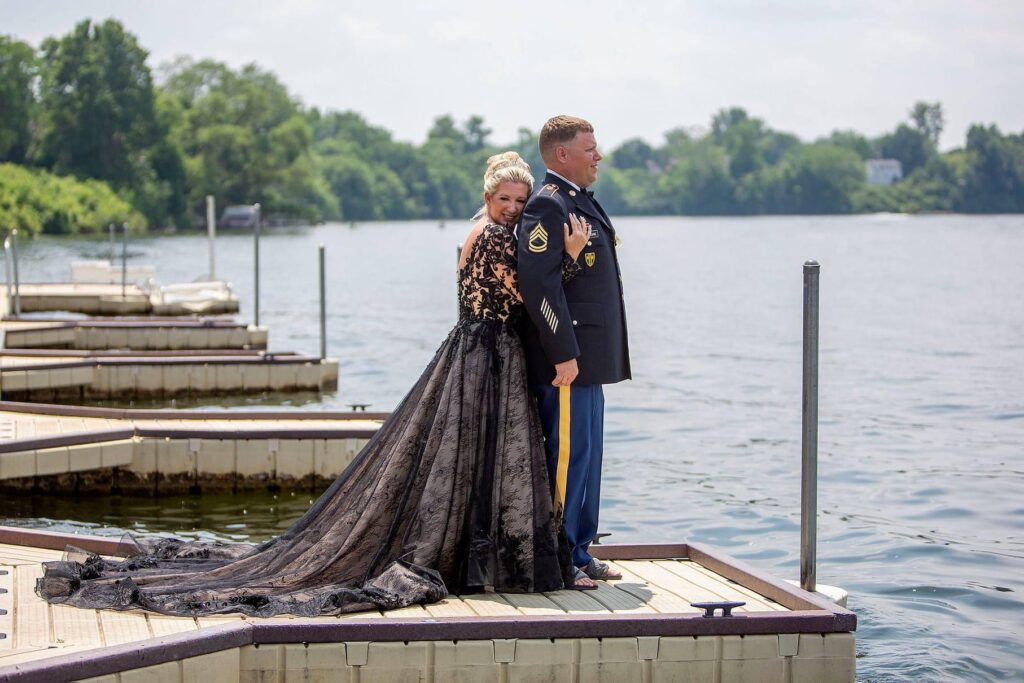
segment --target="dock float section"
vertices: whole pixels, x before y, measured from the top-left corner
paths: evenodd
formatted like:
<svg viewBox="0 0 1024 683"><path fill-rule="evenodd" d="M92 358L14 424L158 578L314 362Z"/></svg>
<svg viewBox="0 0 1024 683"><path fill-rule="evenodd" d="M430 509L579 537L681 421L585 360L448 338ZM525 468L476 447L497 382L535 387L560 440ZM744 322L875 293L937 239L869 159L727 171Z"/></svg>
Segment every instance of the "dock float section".
<svg viewBox="0 0 1024 683"><path fill-rule="evenodd" d="M853 683L855 674L855 615L818 596L800 590L701 544L599 545L591 548L623 573L622 581L599 582L599 590L524 594L489 592L450 596L441 602L389 611L314 618L172 617L138 611L90 610L44 603L33 591L44 561L61 559L63 549L72 546L104 555L120 555L124 549L117 539L0 527L0 605L5 611L0 617L0 679L47 683L81 679L103 683L135 681L206 681L254 683L264 681L492 681L618 682ZM691 602L744 601L731 616L706 617Z"/></svg>
<svg viewBox="0 0 1024 683"><path fill-rule="evenodd" d="M268 328L243 324L231 319L190 317L173 318L135 317L127 318L95 318L71 320L55 319L7 319L0 321L0 331L3 335L3 347L19 349L67 349L90 350L119 349L150 350L267 349Z"/></svg>
<svg viewBox="0 0 1024 683"><path fill-rule="evenodd" d="M236 350L134 351L96 351L29 349L5 349L0 354L0 397L36 401L117 398L159 398L280 391L331 391L338 387L338 361L330 358L322 359L297 353Z"/></svg>
<svg viewBox="0 0 1024 683"><path fill-rule="evenodd" d="M364 412L154 410L130 410L21 403L0 401L0 491L152 496L250 490L320 490L339 475L374 434L387 414Z"/></svg>
<svg viewBox="0 0 1024 683"><path fill-rule="evenodd" d="M184 315L199 315L234 314L239 312L239 300L224 283L209 283L209 291L197 291L194 296L177 298L160 291L149 292L135 284L127 284L123 291L120 284L55 282L51 283L20 283L18 289L21 312L65 311L93 315L140 315L149 314L179 316ZM11 313L7 309L8 294L6 285L0 285L0 310L6 314Z"/></svg>

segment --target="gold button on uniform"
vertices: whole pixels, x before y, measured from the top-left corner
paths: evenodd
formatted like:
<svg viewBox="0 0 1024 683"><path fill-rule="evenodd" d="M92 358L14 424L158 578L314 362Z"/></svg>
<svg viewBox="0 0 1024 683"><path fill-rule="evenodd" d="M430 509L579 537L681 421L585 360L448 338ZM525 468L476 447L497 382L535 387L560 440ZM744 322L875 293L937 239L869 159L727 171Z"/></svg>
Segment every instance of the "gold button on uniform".
<svg viewBox="0 0 1024 683"><path fill-rule="evenodd" d="M592 241L588 241L587 245L590 246L592 246Z"/></svg>
<svg viewBox="0 0 1024 683"><path fill-rule="evenodd" d="M578 321L577 320L573 320L572 322L573 326L577 326L578 325Z"/></svg>

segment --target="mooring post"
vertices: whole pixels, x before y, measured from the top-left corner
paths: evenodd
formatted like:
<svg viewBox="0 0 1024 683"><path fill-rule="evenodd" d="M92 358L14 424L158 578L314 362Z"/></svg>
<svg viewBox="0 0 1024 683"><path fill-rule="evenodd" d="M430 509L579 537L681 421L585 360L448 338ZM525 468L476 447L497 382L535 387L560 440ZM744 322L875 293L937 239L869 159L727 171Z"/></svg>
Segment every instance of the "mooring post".
<svg viewBox="0 0 1024 683"><path fill-rule="evenodd" d="M4 241L4 247L5 269L7 306L6 310L7 314L13 314L13 306L14 296L11 249L11 239L9 234Z"/></svg>
<svg viewBox="0 0 1024 683"><path fill-rule="evenodd" d="M126 298L126 268L127 248L128 226L127 222L122 224L123 232L122 230L121 279L121 292L122 300Z"/></svg>
<svg viewBox="0 0 1024 683"><path fill-rule="evenodd" d="M206 195L206 214L208 233L208 246L209 274L208 279L212 281L216 280L215 267L215 240L216 234L215 211L215 201L213 195Z"/></svg>
<svg viewBox="0 0 1024 683"><path fill-rule="evenodd" d="M325 279L326 275L325 266L325 245L319 244L319 287L320 319L320 357L322 362L327 357L326 309L326 294Z"/></svg>
<svg viewBox="0 0 1024 683"><path fill-rule="evenodd" d="M18 248L18 231L15 227L11 232L12 255L13 261L14 295L14 315L19 318L21 313L20 288L19 263Z"/></svg>
<svg viewBox="0 0 1024 683"><path fill-rule="evenodd" d="M801 541L800 584L803 589L812 592L816 591L816 525L817 503L817 438L818 416L818 348L819 326L819 281L820 265L814 260L803 263L803 377L802 400L802 469L801 492Z"/></svg>
<svg viewBox="0 0 1024 683"><path fill-rule="evenodd" d="M255 212L254 235L254 322L255 326L259 327L260 272L260 235L261 213L261 205L257 202L254 206Z"/></svg>

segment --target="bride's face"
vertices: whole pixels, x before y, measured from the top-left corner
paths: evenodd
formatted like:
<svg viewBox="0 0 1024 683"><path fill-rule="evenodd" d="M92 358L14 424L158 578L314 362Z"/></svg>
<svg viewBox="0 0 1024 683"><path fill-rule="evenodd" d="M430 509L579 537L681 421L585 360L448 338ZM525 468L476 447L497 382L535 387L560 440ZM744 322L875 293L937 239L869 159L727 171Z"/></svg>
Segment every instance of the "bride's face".
<svg viewBox="0 0 1024 683"><path fill-rule="evenodd" d="M499 184L494 193L484 193L484 199L490 219L495 223L510 226L514 225L522 212L529 195L529 187L525 183L513 182L504 182Z"/></svg>

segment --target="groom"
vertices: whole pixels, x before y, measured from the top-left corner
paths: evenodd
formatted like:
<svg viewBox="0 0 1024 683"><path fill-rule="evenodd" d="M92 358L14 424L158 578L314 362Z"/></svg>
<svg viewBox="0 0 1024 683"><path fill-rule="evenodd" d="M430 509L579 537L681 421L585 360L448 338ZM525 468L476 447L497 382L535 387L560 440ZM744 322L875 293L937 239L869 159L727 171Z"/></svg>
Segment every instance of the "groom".
<svg viewBox="0 0 1024 683"><path fill-rule="evenodd" d="M616 236L609 217L587 188L597 181L599 154L592 124L572 116L555 116L546 122L539 137L540 152L548 171L541 186L526 203L518 230L518 270L519 286L528 316L523 332L529 381L538 401L556 507L562 513L574 564L591 579L614 579L622 576L589 554L588 549L597 532L603 445L604 385L631 378L620 271L616 253ZM581 272L567 282L562 282L563 224L568 224L570 212L590 223L590 238L578 260Z"/></svg>

